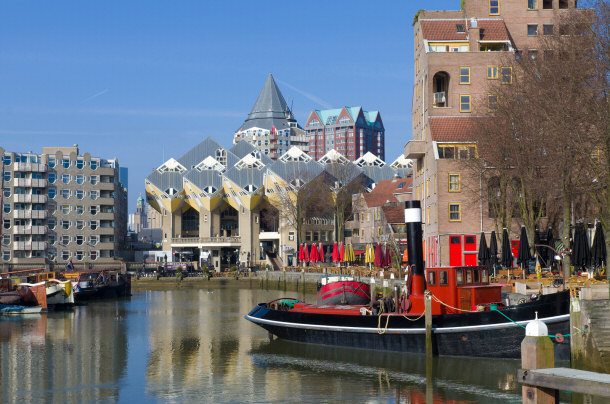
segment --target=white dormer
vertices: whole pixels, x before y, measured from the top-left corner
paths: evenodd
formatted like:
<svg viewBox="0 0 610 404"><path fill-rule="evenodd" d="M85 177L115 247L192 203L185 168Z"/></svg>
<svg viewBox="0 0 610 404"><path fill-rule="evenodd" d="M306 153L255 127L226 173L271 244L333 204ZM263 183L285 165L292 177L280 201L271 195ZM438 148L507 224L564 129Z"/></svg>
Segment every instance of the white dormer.
<svg viewBox="0 0 610 404"><path fill-rule="evenodd" d="M382 167L386 165L386 163L378 157L370 152L367 152L366 154L362 156L357 160L355 162L356 165L360 167Z"/></svg>
<svg viewBox="0 0 610 404"><path fill-rule="evenodd" d="M170 172L175 172L182 173L186 171L187 171L187 169L177 161L175 159L171 158L168 160L163 164L157 168L157 171L161 173Z"/></svg>
<svg viewBox="0 0 610 404"><path fill-rule="evenodd" d="M251 153L245 156L235 164L235 168L239 170L246 168L262 170L264 168L264 164L257 158Z"/></svg>
<svg viewBox="0 0 610 404"><path fill-rule="evenodd" d="M312 160L312 157L303 152L302 150L295 146L293 146L285 153L280 157L280 161L285 163L292 162L308 162Z"/></svg>
<svg viewBox="0 0 610 404"><path fill-rule="evenodd" d="M319 161L321 164L326 165L330 163L336 163L345 165L346 164L350 161L341 154L334 149L330 149Z"/></svg>
<svg viewBox="0 0 610 404"><path fill-rule="evenodd" d="M225 168L224 165L219 162L214 158L212 156L208 156L201 162L194 168L200 172L207 170L215 170L221 172L223 172Z"/></svg>
<svg viewBox="0 0 610 404"><path fill-rule="evenodd" d="M413 162L411 159L407 159L404 155L405 154L401 154L390 166L391 168L398 169L407 169L412 168L413 164Z"/></svg>

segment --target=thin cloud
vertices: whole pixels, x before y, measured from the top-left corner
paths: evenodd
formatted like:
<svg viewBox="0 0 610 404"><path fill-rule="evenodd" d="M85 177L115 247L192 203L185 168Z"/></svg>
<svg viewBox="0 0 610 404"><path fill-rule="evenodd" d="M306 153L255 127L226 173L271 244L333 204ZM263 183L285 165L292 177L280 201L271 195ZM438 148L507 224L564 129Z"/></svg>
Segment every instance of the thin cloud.
<svg viewBox="0 0 610 404"><path fill-rule="evenodd" d="M91 96L85 99L83 102L86 102L96 98L105 94L110 90L106 88Z"/></svg>
<svg viewBox="0 0 610 404"><path fill-rule="evenodd" d="M320 105L326 109L331 109L332 105L324 100L312 94L299 89L283 81L279 80L276 79L276 81L285 86L298 93L302 95L308 99Z"/></svg>
<svg viewBox="0 0 610 404"><path fill-rule="evenodd" d="M183 109L161 108L157 109L141 108L49 108L45 107L23 108L15 107L17 108L10 108L10 113L20 113L50 115L103 115L126 116L145 116L180 117L205 117L228 118L242 118L247 115L247 111L228 110L216 109Z"/></svg>

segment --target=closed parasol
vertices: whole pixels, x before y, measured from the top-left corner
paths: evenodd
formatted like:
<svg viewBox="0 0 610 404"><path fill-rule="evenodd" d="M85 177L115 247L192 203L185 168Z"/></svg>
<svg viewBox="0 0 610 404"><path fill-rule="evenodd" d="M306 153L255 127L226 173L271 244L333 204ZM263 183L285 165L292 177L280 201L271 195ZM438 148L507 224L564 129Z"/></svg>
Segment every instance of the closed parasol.
<svg viewBox="0 0 610 404"><path fill-rule="evenodd" d="M508 230L505 228L503 229L502 240L501 263L504 268L512 268L513 262L513 257L512 253L508 234Z"/></svg>
<svg viewBox="0 0 610 404"><path fill-rule="evenodd" d="M529 244L527 233L525 226L522 226L521 228L519 248L517 258L517 265L522 269L527 270L528 264L532 257Z"/></svg>
<svg viewBox="0 0 610 404"><path fill-rule="evenodd" d="M607 251L606 247L605 236L601 222L597 222L592 248L591 251L591 265L595 268L601 268L606 261L606 257Z"/></svg>
<svg viewBox="0 0 610 404"><path fill-rule="evenodd" d="M489 266L490 264L490 254L489 249L487 246L485 234L484 232L481 232L478 256L477 255L479 265L485 266Z"/></svg>

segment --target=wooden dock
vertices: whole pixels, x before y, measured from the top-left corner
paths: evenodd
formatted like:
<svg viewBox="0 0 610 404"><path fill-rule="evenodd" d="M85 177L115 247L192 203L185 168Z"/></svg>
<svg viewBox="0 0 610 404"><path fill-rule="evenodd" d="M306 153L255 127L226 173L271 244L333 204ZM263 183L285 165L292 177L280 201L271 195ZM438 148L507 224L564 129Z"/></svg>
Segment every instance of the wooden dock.
<svg viewBox="0 0 610 404"><path fill-rule="evenodd" d="M521 383L529 385L563 391L569 391L603 397L610 397L610 374L605 374L574 369L568 368L549 368L547 369L525 370L522 369L518 371L518 379Z"/></svg>

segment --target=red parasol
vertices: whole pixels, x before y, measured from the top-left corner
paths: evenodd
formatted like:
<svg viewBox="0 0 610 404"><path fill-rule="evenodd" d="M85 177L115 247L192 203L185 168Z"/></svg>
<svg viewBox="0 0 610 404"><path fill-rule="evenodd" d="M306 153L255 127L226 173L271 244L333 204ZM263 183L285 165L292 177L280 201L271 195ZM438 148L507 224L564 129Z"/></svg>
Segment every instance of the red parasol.
<svg viewBox="0 0 610 404"><path fill-rule="evenodd" d="M324 262L325 262L325 255L324 248L322 243L320 243L319 248L319 261Z"/></svg>
<svg viewBox="0 0 610 404"><path fill-rule="evenodd" d="M302 243L299 247L299 251L298 256L299 261L304 261L304 256L303 245Z"/></svg>
<svg viewBox="0 0 610 404"><path fill-rule="evenodd" d="M304 245L304 249L303 260L305 262L309 261L309 253L306 242Z"/></svg>
<svg viewBox="0 0 610 404"><path fill-rule="evenodd" d="M375 248L375 256L374 265L377 267L381 267L383 262L383 254L382 249L380 244L378 243Z"/></svg>
<svg viewBox="0 0 610 404"><path fill-rule="evenodd" d="M391 265L391 251L389 247L389 246L386 245L384 257L384 266L386 267L390 267Z"/></svg>
<svg viewBox="0 0 610 404"><path fill-rule="evenodd" d="M341 243L340 246L340 255L339 253L340 262L343 262L344 260L345 252L345 248L344 243Z"/></svg>
<svg viewBox="0 0 610 404"><path fill-rule="evenodd" d="M333 246L332 259L333 262L340 262L340 259L338 246L336 242L335 242Z"/></svg>
<svg viewBox="0 0 610 404"><path fill-rule="evenodd" d="M310 255L309 260L311 263L316 263L318 260L318 250L316 245L312 243L311 247L311 251Z"/></svg>

